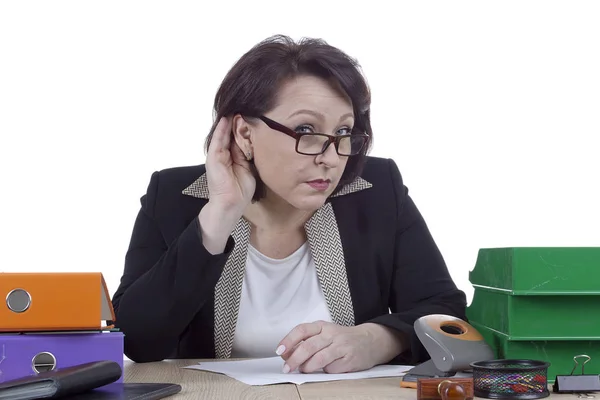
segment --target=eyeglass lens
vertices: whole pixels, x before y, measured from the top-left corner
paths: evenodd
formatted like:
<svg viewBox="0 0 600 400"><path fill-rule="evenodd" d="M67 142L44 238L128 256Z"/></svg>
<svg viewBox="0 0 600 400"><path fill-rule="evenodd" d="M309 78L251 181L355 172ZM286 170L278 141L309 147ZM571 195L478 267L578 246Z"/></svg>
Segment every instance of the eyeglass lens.
<svg viewBox="0 0 600 400"><path fill-rule="evenodd" d="M317 155L323 153L325 147L329 141L329 137L325 135L312 134L302 136L298 142L298 152ZM339 142L337 151L341 155L354 155L359 153L364 144L365 138L360 136L348 135L347 136L339 137Z"/></svg>

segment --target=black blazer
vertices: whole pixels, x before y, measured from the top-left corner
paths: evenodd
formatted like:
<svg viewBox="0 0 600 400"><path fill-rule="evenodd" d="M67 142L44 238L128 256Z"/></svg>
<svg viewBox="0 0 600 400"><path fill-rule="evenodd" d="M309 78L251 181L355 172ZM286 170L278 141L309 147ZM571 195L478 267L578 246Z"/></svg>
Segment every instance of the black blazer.
<svg viewBox="0 0 600 400"><path fill-rule="evenodd" d="M226 358L230 355L238 309L250 226L242 218L232 234L222 254L212 255L203 247L197 216L209 199L204 165L167 169L153 174L146 193L141 199L141 208L135 222L120 284L113 298L116 319L115 324L125 335L125 354L135 362L157 361L169 358ZM369 157L361 176L330 198L306 225L306 231L323 290L334 322L345 325L356 325L367 322L378 323L405 333L410 337L410 349L392 361L409 364L421 362L430 358L414 333L413 324L417 318L430 314L446 314L465 319L466 298L451 279L444 261L421 215L409 195L397 166L392 160Z"/></svg>

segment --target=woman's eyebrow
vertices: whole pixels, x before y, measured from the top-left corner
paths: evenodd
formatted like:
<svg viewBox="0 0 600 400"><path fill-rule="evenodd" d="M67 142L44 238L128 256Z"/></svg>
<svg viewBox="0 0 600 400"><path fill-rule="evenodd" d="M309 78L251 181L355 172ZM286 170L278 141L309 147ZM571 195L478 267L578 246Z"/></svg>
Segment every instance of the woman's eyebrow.
<svg viewBox="0 0 600 400"><path fill-rule="evenodd" d="M325 115L317 111L305 109L301 109L294 112L288 116L288 119L294 116L301 114L307 114L315 117L321 120L321 121L325 119ZM347 118L351 117L352 118L354 117L353 113L346 113L340 117L340 122Z"/></svg>

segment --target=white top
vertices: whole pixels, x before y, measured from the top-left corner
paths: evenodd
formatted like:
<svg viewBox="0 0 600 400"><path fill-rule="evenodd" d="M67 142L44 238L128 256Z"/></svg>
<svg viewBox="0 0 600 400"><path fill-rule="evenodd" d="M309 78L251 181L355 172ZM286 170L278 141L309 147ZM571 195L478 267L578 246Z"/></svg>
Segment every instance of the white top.
<svg viewBox="0 0 600 400"><path fill-rule="evenodd" d="M280 341L298 324L320 320L332 321L326 302L319 283L314 262L307 241L299 249L285 259L273 259L264 255L249 245L238 315L231 357L238 358L249 357L273 357Z"/></svg>

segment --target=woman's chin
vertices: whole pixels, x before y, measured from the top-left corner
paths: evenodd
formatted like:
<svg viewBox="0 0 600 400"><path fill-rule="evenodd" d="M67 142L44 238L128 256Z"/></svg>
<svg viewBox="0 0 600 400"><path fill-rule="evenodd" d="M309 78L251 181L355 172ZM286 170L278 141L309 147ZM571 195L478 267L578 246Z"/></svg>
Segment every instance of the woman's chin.
<svg viewBox="0 0 600 400"><path fill-rule="evenodd" d="M289 199L292 201L288 201L293 207L300 210L313 212L321 208L326 201L328 196L324 192L319 194L314 194L295 197L294 199Z"/></svg>

